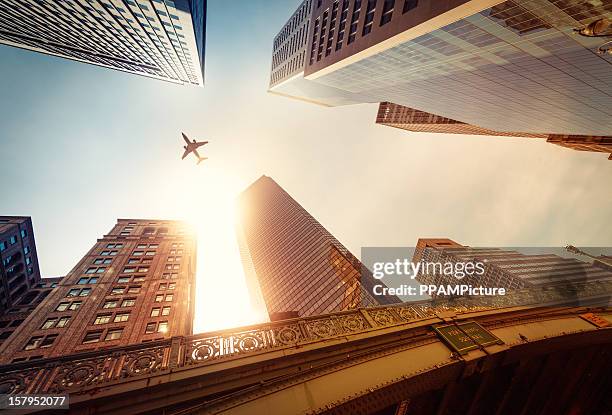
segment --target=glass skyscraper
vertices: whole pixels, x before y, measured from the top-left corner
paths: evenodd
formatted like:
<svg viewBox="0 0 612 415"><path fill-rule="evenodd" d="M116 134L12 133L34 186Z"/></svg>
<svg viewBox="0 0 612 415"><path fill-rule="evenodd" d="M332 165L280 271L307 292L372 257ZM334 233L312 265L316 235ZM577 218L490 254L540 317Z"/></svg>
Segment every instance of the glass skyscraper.
<svg viewBox="0 0 612 415"><path fill-rule="evenodd" d="M579 137L609 136L612 129L612 54L601 48L607 38L582 35L585 27L598 21L612 21L612 2L596 0L419 0L392 1L382 0L322 0L316 2L311 18L303 75L272 86L271 92L332 106L356 103L390 102L472 126L501 133L516 132Z"/></svg>
<svg viewBox="0 0 612 415"><path fill-rule="evenodd" d="M206 0L82 0L66 1L44 0L8 0L0 2L0 43L114 69L182 84L203 85L204 80L205 27L206 23Z"/></svg>
<svg viewBox="0 0 612 415"><path fill-rule="evenodd" d="M247 278L256 277L271 320L315 315L363 307L400 302L396 296L373 296L371 290L374 279L356 258L311 215L270 177L262 176L241 194L239 201L239 214L238 237Z"/></svg>

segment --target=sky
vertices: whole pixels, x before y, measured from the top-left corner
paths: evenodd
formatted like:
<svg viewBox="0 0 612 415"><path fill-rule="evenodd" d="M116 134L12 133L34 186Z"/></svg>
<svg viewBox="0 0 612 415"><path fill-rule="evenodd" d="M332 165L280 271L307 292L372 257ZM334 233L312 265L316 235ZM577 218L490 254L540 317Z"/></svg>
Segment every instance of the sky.
<svg viewBox="0 0 612 415"><path fill-rule="evenodd" d="M612 164L605 154L573 151L537 139L412 133L375 124L377 104L327 108L266 93L273 38L300 2L274 1L209 0L208 5L205 88L183 86L0 45L0 214L32 216L42 274L46 277L66 274L118 218L189 219L199 230L197 332L261 321L266 313L249 305L236 246L232 211L236 195L263 174L271 176L358 257L363 246L414 246L419 237L446 237L471 246L612 246ZM210 159L196 167L194 160L181 161L182 148L181 131L199 140L211 140L205 151Z"/></svg>

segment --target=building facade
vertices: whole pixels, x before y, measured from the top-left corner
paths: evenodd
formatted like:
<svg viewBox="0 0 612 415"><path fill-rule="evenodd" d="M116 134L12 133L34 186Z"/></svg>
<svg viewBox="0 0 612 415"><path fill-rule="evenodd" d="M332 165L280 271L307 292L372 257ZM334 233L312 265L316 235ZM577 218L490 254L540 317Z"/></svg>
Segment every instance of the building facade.
<svg viewBox="0 0 612 415"><path fill-rule="evenodd" d="M8 45L114 69L182 84L204 85L205 28L206 22L206 0L110 0L44 1L8 0L0 3L0 44Z"/></svg>
<svg viewBox="0 0 612 415"><path fill-rule="evenodd" d="M0 315L6 314L12 307L19 305L29 291L40 283L41 278L31 218L15 216L0 216Z"/></svg>
<svg viewBox="0 0 612 415"><path fill-rule="evenodd" d="M585 36L578 31L599 20L612 20L612 5L608 2L581 0L418 0L321 0L314 3L303 76L273 87L271 91L332 106L345 104L391 102L481 129L508 134L553 135L607 137L612 129L612 74L610 70L612 55L597 52L603 38Z"/></svg>
<svg viewBox="0 0 612 415"><path fill-rule="evenodd" d="M61 281L62 277L52 277L50 278L42 278L38 284L30 288L18 303L14 305L8 310L0 314L0 347L13 333L48 295L58 286Z"/></svg>
<svg viewBox="0 0 612 415"><path fill-rule="evenodd" d="M414 132L458 134L500 136L541 138L547 138L546 134L534 134L515 132L501 132L490 130L473 125L454 120L408 107L387 102L380 102L375 123Z"/></svg>
<svg viewBox="0 0 612 415"><path fill-rule="evenodd" d="M378 124L415 132L480 135L537 138L546 138L547 142L581 151L611 153L608 159L612 160L612 136L590 136L547 134L534 134L519 132L503 132L490 130L415 109L387 102L380 102L376 122Z"/></svg>
<svg viewBox="0 0 612 415"><path fill-rule="evenodd" d="M275 37L273 44L273 51L271 72L270 79L270 88L281 83L297 74L303 74L303 70L306 57L307 42L310 20L312 12L313 0L304 0L293 14L285 25Z"/></svg>
<svg viewBox="0 0 612 415"><path fill-rule="evenodd" d="M612 272L596 264L587 263L573 258L566 258L550 253L524 254L516 251L498 248L467 247L449 239L419 239L413 259L415 263L420 261L440 263L451 262L482 262L484 266L484 275L471 275L459 280L452 275L430 274L420 272L416 279L422 284L444 285L449 284L454 285L459 283L487 287L503 287L509 290L514 290L532 287L540 287L570 284L578 284L601 280L612 281Z"/></svg>
<svg viewBox="0 0 612 415"><path fill-rule="evenodd" d="M99 239L89 251L11 335L10 340L0 345L0 364L54 357L75 353L115 347L191 334L194 314L195 297L196 241L185 224L177 221L120 219L108 234Z"/></svg>
<svg viewBox="0 0 612 415"><path fill-rule="evenodd" d="M357 258L353 255L310 214L270 177L262 176L239 196L239 242L246 276L256 276L271 320L308 316L363 307L400 302L397 297L372 296L373 278Z"/></svg>

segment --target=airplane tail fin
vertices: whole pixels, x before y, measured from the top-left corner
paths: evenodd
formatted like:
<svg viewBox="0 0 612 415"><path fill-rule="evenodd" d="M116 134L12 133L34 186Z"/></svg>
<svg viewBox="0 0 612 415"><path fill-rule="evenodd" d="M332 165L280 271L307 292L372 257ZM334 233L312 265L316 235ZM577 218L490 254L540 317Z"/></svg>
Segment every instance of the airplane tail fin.
<svg viewBox="0 0 612 415"><path fill-rule="evenodd" d="M200 157L198 160L197 164L199 165L201 162L207 159L207 157Z"/></svg>

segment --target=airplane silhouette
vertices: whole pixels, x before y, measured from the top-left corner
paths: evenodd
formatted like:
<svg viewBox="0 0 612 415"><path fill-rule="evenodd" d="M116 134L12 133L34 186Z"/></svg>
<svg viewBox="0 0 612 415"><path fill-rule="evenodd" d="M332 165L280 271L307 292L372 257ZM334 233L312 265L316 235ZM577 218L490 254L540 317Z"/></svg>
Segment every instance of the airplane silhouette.
<svg viewBox="0 0 612 415"><path fill-rule="evenodd" d="M187 145L182 147L186 150L185 151L182 157L182 161L188 155L192 153L198 158L197 164L199 165L203 161L207 159L207 157L200 157L200 156L197 150L200 147L208 143L208 141L198 142L195 140L190 141L188 137L182 132L182 136Z"/></svg>

